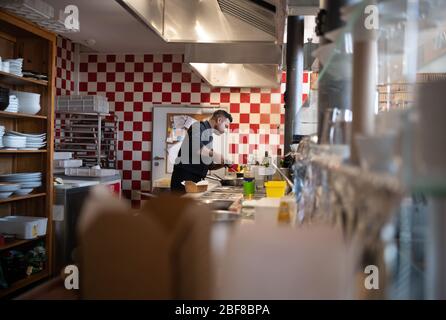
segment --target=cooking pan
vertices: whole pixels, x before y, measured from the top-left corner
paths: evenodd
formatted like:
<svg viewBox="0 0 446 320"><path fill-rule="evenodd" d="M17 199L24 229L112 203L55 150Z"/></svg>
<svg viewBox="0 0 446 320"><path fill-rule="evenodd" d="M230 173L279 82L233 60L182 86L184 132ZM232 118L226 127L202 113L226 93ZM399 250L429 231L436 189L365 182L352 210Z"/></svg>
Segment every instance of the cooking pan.
<svg viewBox="0 0 446 320"><path fill-rule="evenodd" d="M224 179L214 174L211 176L206 176L212 180L218 181L220 182L222 186L243 186L243 177L239 177L230 179Z"/></svg>

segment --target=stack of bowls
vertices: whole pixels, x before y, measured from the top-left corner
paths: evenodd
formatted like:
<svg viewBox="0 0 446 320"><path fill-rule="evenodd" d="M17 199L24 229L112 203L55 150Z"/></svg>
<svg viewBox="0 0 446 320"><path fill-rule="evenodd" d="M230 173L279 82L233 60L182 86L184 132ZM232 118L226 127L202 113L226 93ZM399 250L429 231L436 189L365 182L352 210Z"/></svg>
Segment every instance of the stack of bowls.
<svg viewBox="0 0 446 320"><path fill-rule="evenodd" d="M26 173L6 174L0 175L0 183L4 183L15 184L19 185L20 187L14 191L14 195L25 195L30 193L36 188L40 187L42 184L42 172L32 172L30 173Z"/></svg>
<svg viewBox="0 0 446 320"><path fill-rule="evenodd" d="M5 127L0 125L0 148L3 148L3 137L5 133Z"/></svg>
<svg viewBox="0 0 446 320"><path fill-rule="evenodd" d="M20 184L8 183L6 183L0 182L0 199L5 199L12 195L13 193L18 191L21 188Z"/></svg>
<svg viewBox="0 0 446 320"><path fill-rule="evenodd" d="M40 110L41 109L40 104L40 94L28 92L15 91L11 91L11 94L16 96L18 100L18 111L22 113L33 114L37 114Z"/></svg>
<svg viewBox="0 0 446 320"><path fill-rule="evenodd" d="M14 95L10 95L9 98L9 104L5 111L10 112L17 113L18 111L18 100L16 96Z"/></svg>

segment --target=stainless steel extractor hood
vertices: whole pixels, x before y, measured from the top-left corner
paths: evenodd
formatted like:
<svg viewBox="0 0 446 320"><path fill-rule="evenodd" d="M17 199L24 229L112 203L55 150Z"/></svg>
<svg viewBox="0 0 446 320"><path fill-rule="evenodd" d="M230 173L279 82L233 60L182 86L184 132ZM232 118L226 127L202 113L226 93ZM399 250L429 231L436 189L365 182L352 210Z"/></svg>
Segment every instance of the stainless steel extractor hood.
<svg viewBox="0 0 446 320"><path fill-rule="evenodd" d="M281 14L285 0L266 1L262 0L115 0L139 20L157 33L167 42L223 43L232 42L268 42L273 43L277 42L278 35L283 34L283 29L277 19ZM275 2L281 4L276 7Z"/></svg>
<svg viewBox="0 0 446 320"><path fill-rule="evenodd" d="M212 86L221 87L244 87L275 88L280 86L282 59L282 50L281 46L272 44L258 44L254 45L245 43L243 44L187 44L184 58L184 62L189 64L204 80Z"/></svg>

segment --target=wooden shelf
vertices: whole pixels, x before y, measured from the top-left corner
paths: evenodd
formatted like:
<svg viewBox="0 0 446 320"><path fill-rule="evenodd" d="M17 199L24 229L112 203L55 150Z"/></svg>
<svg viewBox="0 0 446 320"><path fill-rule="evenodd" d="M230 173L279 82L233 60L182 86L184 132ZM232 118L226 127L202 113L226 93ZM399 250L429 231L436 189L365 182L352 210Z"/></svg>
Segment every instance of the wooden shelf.
<svg viewBox="0 0 446 320"><path fill-rule="evenodd" d="M20 201L22 200L46 196L46 193L38 193L32 194L32 193L27 195L21 196L12 196L8 198L4 199L0 199L0 204L2 204L16 201Z"/></svg>
<svg viewBox="0 0 446 320"><path fill-rule="evenodd" d="M28 114L24 113L15 113L3 111L0 111L0 117L15 118L25 118L38 119L47 120L47 116L37 115Z"/></svg>
<svg viewBox="0 0 446 320"><path fill-rule="evenodd" d="M4 245L0 246L0 251L10 249L19 246L23 244L30 243L34 241L40 240L44 240L46 236L41 236L33 239L23 240L22 239L14 240Z"/></svg>
<svg viewBox="0 0 446 320"><path fill-rule="evenodd" d="M45 153L48 151L45 149L41 149L43 150L0 150L0 154L29 154L36 153Z"/></svg>
<svg viewBox="0 0 446 320"><path fill-rule="evenodd" d="M35 84L43 86L48 86L48 82L47 81L35 80L30 78L26 78L14 75L14 74L7 73L2 71L0 71L0 82L2 83L14 85L26 85Z"/></svg>
<svg viewBox="0 0 446 320"><path fill-rule="evenodd" d="M49 276L48 268L40 272L20 280L12 284L9 288L5 289L0 289L0 297L3 297L8 295L35 282L43 279Z"/></svg>

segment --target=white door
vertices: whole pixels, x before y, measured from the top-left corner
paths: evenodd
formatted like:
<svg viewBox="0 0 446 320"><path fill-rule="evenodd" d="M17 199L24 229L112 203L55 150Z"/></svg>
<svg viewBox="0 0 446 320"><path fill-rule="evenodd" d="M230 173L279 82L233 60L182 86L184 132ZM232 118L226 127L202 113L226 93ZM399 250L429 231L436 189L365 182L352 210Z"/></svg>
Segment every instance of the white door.
<svg viewBox="0 0 446 320"><path fill-rule="evenodd" d="M167 179L170 181L172 165L169 165L169 158L173 161L180 145L180 143L173 145L168 142L167 131L168 114L174 114L179 116L183 114L191 114L204 115L210 117L215 110L220 109L225 109L227 108L179 106L153 106L152 157L152 191L154 187L168 186L166 185ZM225 137L218 136L214 135L213 146L215 150L223 150L222 141ZM223 148L227 151L227 146Z"/></svg>

